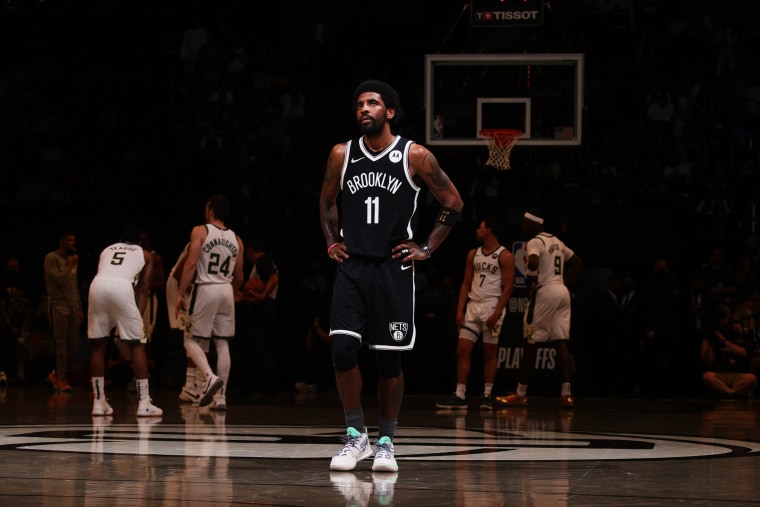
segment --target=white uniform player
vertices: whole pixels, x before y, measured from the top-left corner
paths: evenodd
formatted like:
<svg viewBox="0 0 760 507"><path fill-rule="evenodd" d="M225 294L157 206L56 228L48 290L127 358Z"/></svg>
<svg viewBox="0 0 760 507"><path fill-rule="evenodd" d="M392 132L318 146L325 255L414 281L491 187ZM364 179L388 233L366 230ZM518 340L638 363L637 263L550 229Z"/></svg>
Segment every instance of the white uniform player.
<svg viewBox="0 0 760 507"><path fill-rule="evenodd" d="M89 288L88 309L88 337L95 339L109 336L114 327L118 326L121 339L126 342L137 340L144 344L147 340L141 315L136 303L134 289L137 279L145 264L143 250L138 244L116 243L104 249L99 258L98 271Z"/></svg>
<svg viewBox="0 0 760 507"><path fill-rule="evenodd" d="M145 307L149 294L149 280L153 264L151 256L139 246L139 231L133 227L126 227L122 232L121 241L105 248L100 254L97 273L90 284L88 300L88 337L92 346L91 364L92 384L94 398L92 416L106 416L112 414L113 410L106 400L104 390L105 352L112 330L118 326L121 341L130 344L133 359L132 364L135 375L139 400L137 416L162 416L162 410L152 405L149 394L147 358L144 345L147 341L141 311Z"/></svg>
<svg viewBox="0 0 760 507"><path fill-rule="evenodd" d="M571 359L568 344L570 337L571 311L571 298L566 283L573 280L580 270L583 264L578 255L555 236L543 231L543 218L534 213L526 212L523 217L522 230L533 237L528 241L526 248L528 260L526 270L528 281L529 301L524 315L523 324L525 343L521 360L519 380L515 393L502 397L496 397L497 403L509 406L524 406L528 404L527 389L529 380L535 367L538 344L550 343L556 351L558 368L561 379L560 408L573 409L574 403L571 393Z"/></svg>
<svg viewBox="0 0 760 507"><path fill-rule="evenodd" d="M524 316L524 335L530 343L544 343L555 340L566 340L570 338L571 303L570 295L563 278L565 261L574 256L574 252L555 236L542 231L527 243L526 251L529 258L534 255L538 256L538 273L534 297L528 304L529 306Z"/></svg>
<svg viewBox="0 0 760 507"><path fill-rule="evenodd" d="M192 337L186 335L184 342L188 357L203 373L206 383L198 403L202 407L214 402L212 408L226 410L225 386L229 376L231 361L228 340L235 336L235 300L243 281L243 242L235 232L225 226L225 221L229 213L229 203L224 196L216 195L208 199L205 211L205 224L192 228L187 257L177 290L175 309L177 313L187 309L191 328ZM212 371L200 342L213 339L217 355L217 375ZM186 291L192 282L194 286L191 302L186 301Z"/></svg>
<svg viewBox="0 0 760 507"><path fill-rule="evenodd" d="M219 338L229 339L235 336L235 320L234 289L232 285L233 273L239 246L236 235L231 229L225 229L209 224L207 228L207 236L202 246L196 272L194 301L189 311L193 337L204 339Z"/></svg>
<svg viewBox="0 0 760 507"><path fill-rule="evenodd" d="M463 279L460 287L456 318L459 329L457 344L457 383L454 395L447 399L436 403L437 408L467 410L466 391L467 383L471 368L471 358L474 347L478 340L483 341L484 383L480 404L481 410L489 410L493 409L492 394L498 363L498 345L507 304L513 290L515 273L515 262L513 254L498 241L502 229L500 221L494 217L488 217L481 221L476 231L476 236L481 245L468 252Z"/></svg>
<svg viewBox="0 0 760 507"><path fill-rule="evenodd" d="M157 287L153 284L163 278L163 261L160 255L149 247L150 243L149 236L144 231L141 236L140 246L152 256L153 274L150 283L150 291L142 317L147 341L150 342L157 322L158 302ZM120 328L116 327L114 340L122 358L130 364L133 360L130 347L120 339ZM134 392L134 384L130 383L127 387L130 392Z"/></svg>
<svg viewBox="0 0 760 507"><path fill-rule="evenodd" d="M502 272L499 262L499 258L506 248L500 245L495 251L485 254L482 246L476 249L473 259L473 279L468 296L464 324L460 327L459 337L475 342L482 336L484 343L498 343L500 333L505 313L505 307L500 313L496 325L492 328L486 327L486 322L496 307L502 294L503 282Z"/></svg>

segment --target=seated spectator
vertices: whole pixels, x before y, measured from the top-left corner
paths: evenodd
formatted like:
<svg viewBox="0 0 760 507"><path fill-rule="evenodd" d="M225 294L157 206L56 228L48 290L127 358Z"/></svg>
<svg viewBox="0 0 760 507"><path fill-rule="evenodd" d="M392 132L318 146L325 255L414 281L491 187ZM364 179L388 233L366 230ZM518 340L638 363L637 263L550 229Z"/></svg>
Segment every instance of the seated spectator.
<svg viewBox="0 0 760 507"><path fill-rule="evenodd" d="M719 303L716 309L714 325L708 327L701 344L700 355L707 369L703 374L703 384L712 393L720 398L745 399L751 395L757 384L757 378L751 371L750 363L752 358L754 343L745 339L740 322L735 322L732 318L732 312L726 303Z"/></svg>

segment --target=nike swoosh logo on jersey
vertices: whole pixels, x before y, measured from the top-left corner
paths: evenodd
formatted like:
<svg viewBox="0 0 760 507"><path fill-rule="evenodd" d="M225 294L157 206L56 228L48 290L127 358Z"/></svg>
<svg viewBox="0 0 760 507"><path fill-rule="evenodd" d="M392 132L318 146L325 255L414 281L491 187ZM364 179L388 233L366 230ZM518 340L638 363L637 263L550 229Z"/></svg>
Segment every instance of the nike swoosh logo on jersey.
<svg viewBox="0 0 760 507"><path fill-rule="evenodd" d="M401 270L406 270L411 268L412 266L411 264L401 265Z"/></svg>
<svg viewBox="0 0 760 507"><path fill-rule="evenodd" d="M352 158L351 159L351 163L354 163L364 159L365 158L367 157L361 157L356 159Z"/></svg>

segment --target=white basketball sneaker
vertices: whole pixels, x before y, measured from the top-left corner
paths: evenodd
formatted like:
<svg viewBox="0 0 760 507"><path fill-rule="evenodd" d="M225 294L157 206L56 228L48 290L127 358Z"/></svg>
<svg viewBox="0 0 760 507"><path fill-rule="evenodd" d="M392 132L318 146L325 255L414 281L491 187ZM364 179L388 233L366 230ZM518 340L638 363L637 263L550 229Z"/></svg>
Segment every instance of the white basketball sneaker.
<svg viewBox="0 0 760 507"><path fill-rule="evenodd" d="M113 414L113 409L105 398L93 400L92 416L104 416Z"/></svg>
<svg viewBox="0 0 760 507"><path fill-rule="evenodd" d="M331 459L330 470L349 471L354 469L358 461L366 458L372 455L372 451L367 433L361 433L352 427L348 427L346 436L342 437L344 444L343 448Z"/></svg>
<svg viewBox="0 0 760 507"><path fill-rule="evenodd" d="M152 404L152 400L148 399L139 402L137 413L137 417L160 417L163 413L162 409L157 407Z"/></svg>
<svg viewBox="0 0 760 507"><path fill-rule="evenodd" d="M372 468L373 472L398 472L398 466L395 457L395 450L391 438L384 436L379 439L376 446L374 462Z"/></svg>

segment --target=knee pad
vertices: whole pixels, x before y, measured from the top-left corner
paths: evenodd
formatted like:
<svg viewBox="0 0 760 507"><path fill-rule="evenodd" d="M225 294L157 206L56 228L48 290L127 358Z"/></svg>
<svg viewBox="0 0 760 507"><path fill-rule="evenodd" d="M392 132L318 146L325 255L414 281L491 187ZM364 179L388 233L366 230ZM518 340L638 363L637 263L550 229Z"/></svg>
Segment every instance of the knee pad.
<svg viewBox="0 0 760 507"><path fill-rule="evenodd" d="M339 371L346 371L351 369L358 364L358 350L361 344L360 339L343 334L336 334L332 336L332 358L335 369Z"/></svg>
<svg viewBox="0 0 760 507"><path fill-rule="evenodd" d="M376 351L376 360L379 375L384 378L392 378L401 375L402 371L402 362L401 353L396 351Z"/></svg>

